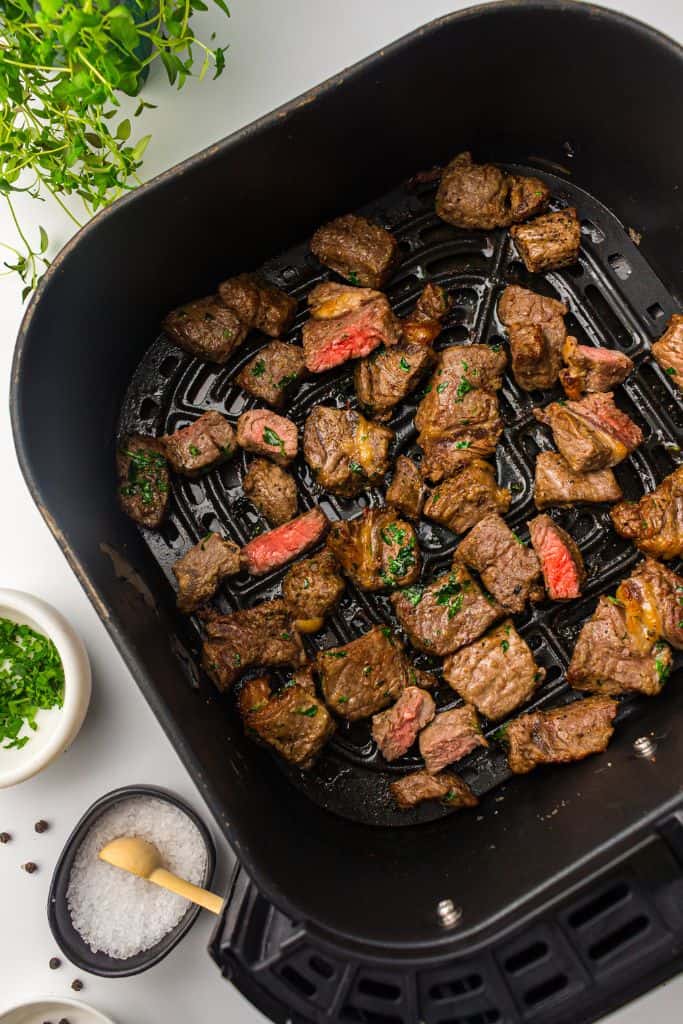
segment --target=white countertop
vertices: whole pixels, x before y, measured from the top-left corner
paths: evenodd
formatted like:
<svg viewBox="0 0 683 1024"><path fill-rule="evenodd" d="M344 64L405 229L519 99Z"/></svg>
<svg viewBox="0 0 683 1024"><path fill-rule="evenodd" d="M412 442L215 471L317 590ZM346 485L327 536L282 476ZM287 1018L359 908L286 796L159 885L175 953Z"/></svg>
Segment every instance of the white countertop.
<svg viewBox="0 0 683 1024"><path fill-rule="evenodd" d="M187 799L209 820L195 788L142 696L30 499L16 463L5 402L1 411L0 478L0 586L28 590L52 602L77 626L89 650L94 674L93 700L85 726L71 750L38 778L0 793L0 829L13 833L13 842L0 848L0 1011L16 1002L48 995L71 995L70 982L79 975L85 983L80 997L113 1017L117 1024L208 1024L219 1019L248 1024L265 1020L221 976L205 951L213 920L204 913L190 934L161 965L137 977L112 981L79 974L67 964L50 972L48 958L59 954L48 930L45 907L51 869L68 833L90 802L118 785L140 782L163 785ZM144 90L144 97L160 107L147 113L138 133L153 132L144 170L148 178L229 133L431 18L473 4L443 0L264 0L232 0L232 19L226 23L214 12L204 18L230 46L227 72L216 82L190 83L182 93L171 92L157 71ZM683 976L609 1018L609 1024L638 1024L646 1018L658 1024L679 1024ZM603 0L604 5L647 21L677 39L683 39L683 2L674 0ZM22 314L18 287L11 277L0 280L0 378L8 385L13 344ZM73 233L68 219L24 203L27 224L44 223L55 241L61 244ZM219 854L218 887L228 876L232 859L225 843L217 838ZM10 237L9 219L0 205L0 238ZM46 834L36 836L32 825L42 817L52 825ZM30 876L19 868L26 860L35 860L40 871Z"/></svg>

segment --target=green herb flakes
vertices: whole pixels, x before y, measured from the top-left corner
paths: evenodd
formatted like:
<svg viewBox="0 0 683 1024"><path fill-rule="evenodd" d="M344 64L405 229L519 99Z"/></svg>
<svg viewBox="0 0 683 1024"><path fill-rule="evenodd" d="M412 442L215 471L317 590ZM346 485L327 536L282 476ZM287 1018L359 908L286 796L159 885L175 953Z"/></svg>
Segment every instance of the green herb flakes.
<svg viewBox="0 0 683 1024"><path fill-rule="evenodd" d="M411 367L410 363L403 356L400 360L399 365L400 369L406 372L410 371Z"/></svg>
<svg viewBox="0 0 683 1024"><path fill-rule="evenodd" d="M674 367L670 367L666 368L665 373L670 376L675 376L677 371Z"/></svg>
<svg viewBox="0 0 683 1024"><path fill-rule="evenodd" d="M362 466L358 462L354 460L350 460L348 464L351 472L359 474L363 472Z"/></svg>
<svg viewBox="0 0 683 1024"><path fill-rule="evenodd" d="M358 273L355 271L350 271L348 275L348 279L351 284L355 286L359 286L360 282L359 281Z"/></svg>
<svg viewBox="0 0 683 1024"><path fill-rule="evenodd" d="M331 658L340 659L346 657L346 651L340 650L330 650L323 652L324 656Z"/></svg>
<svg viewBox="0 0 683 1024"><path fill-rule="evenodd" d="M461 610L464 600L463 585L458 581L452 572L448 577L448 582L438 589L435 594L435 601L437 605L447 607L448 617L449 621Z"/></svg>
<svg viewBox="0 0 683 1024"><path fill-rule="evenodd" d="M19 625L7 619L0 618L0 743L6 749L20 749L29 741L30 736L18 736L26 724L34 731L38 728L36 717L38 710L62 707L64 696L64 672L60 657L52 641L25 625Z"/></svg>
<svg viewBox="0 0 683 1024"><path fill-rule="evenodd" d="M188 448L189 452L191 456L196 457L201 454L200 450L195 444L190 444Z"/></svg>
<svg viewBox="0 0 683 1024"><path fill-rule="evenodd" d="M448 383L447 382L443 382L438 385L436 389L438 394L442 394L448 387Z"/></svg>
<svg viewBox="0 0 683 1024"><path fill-rule="evenodd" d="M337 698L337 703L340 704L347 703L349 700L348 696L346 696L342 695Z"/></svg>
<svg viewBox="0 0 683 1024"><path fill-rule="evenodd" d="M308 717L313 717L317 714L318 710L318 706L314 704L307 707L297 709L297 713L303 716Z"/></svg>
<svg viewBox="0 0 683 1024"><path fill-rule="evenodd" d="M467 379L463 377L458 385L456 390L455 401L461 403L465 396L475 388Z"/></svg>
<svg viewBox="0 0 683 1024"><path fill-rule="evenodd" d="M279 447L284 455L284 441L278 434L269 427L265 427L263 431L263 441L267 444L273 447Z"/></svg>
<svg viewBox="0 0 683 1024"><path fill-rule="evenodd" d="M258 378L264 375L266 369L266 365L264 359L258 359L255 363L251 370L251 376Z"/></svg>
<svg viewBox="0 0 683 1024"><path fill-rule="evenodd" d="M459 450L468 449L471 445L471 441L460 441L455 444L455 448Z"/></svg>
<svg viewBox="0 0 683 1024"><path fill-rule="evenodd" d="M509 651L509 640L503 640L500 645L503 652L503 653L507 653L508 649Z"/></svg>
<svg viewBox="0 0 683 1024"><path fill-rule="evenodd" d="M413 608L417 607L423 598L424 592L423 587L417 585L404 589L402 592L409 603Z"/></svg>

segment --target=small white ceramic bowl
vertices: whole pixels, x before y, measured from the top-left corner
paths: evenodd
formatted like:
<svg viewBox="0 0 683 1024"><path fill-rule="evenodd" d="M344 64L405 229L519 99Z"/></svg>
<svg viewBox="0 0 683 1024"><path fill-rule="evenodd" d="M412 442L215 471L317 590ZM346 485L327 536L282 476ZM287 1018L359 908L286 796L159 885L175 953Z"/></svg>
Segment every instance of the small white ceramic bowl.
<svg viewBox="0 0 683 1024"><path fill-rule="evenodd" d="M30 734L30 740L20 749L6 749L0 746L0 789L23 781L38 773L69 747L80 729L86 715L91 693L91 675L89 659L83 643L65 618L53 607L41 599L24 592L0 588L0 617L28 626L51 639L59 652L64 670L65 682L63 707L38 711L36 718L38 730L20 734Z"/></svg>
<svg viewBox="0 0 683 1024"><path fill-rule="evenodd" d="M57 1021L61 1018L67 1018L71 1024L114 1024L110 1019L87 1005L75 1000L50 998L29 1003L13 1007L4 1012L0 1012L0 1024L42 1024L47 1020Z"/></svg>

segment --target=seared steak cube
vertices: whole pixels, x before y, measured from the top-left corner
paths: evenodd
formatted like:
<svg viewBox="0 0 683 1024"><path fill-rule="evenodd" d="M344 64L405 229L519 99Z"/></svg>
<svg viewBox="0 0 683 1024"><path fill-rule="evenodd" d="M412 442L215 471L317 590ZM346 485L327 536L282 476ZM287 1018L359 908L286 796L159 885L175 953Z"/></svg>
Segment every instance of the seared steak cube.
<svg viewBox="0 0 683 1024"><path fill-rule="evenodd" d="M389 467L388 451L395 434L390 429L374 423L351 409L336 409L323 406L315 406L309 415L305 424L303 446L305 459L320 485L331 493L345 497L354 497L366 488L383 482Z"/></svg>
<svg viewBox="0 0 683 1024"><path fill-rule="evenodd" d="M294 478L279 466L265 459L256 458L251 463L243 479L242 486L245 494L266 519L271 526L280 526L296 516L298 501L296 484Z"/></svg>
<svg viewBox="0 0 683 1024"><path fill-rule="evenodd" d="M581 241L581 229L575 208L568 208L563 210L541 216L530 222L512 227L510 233L528 271L538 273L561 268L574 264L578 259Z"/></svg>
<svg viewBox="0 0 683 1024"><path fill-rule="evenodd" d="M228 690L248 669L258 666L282 667L291 666L295 668L304 664L306 660L300 636L294 625L286 604L281 599L262 603L252 608L228 614L220 614L214 611L200 612L205 634L202 650L202 665L220 691Z"/></svg>
<svg viewBox="0 0 683 1024"><path fill-rule="evenodd" d="M665 333L652 347L652 354L662 369L679 388L683 388L683 314L673 314Z"/></svg>
<svg viewBox="0 0 683 1024"><path fill-rule="evenodd" d="M534 499L537 508L541 510L551 507L561 507L589 503L607 503L619 501L624 496L611 468L585 473L577 473L571 468L562 455L552 452L542 452L537 456L535 472Z"/></svg>
<svg viewBox="0 0 683 1024"><path fill-rule="evenodd" d="M430 346L442 331L442 322L452 305L452 301L441 286L429 282L424 287L417 300L414 309L400 320L402 339L405 344L419 344L423 346Z"/></svg>
<svg viewBox="0 0 683 1024"><path fill-rule="evenodd" d="M283 406L288 393L302 378L304 371L303 350L298 346L278 341L272 341L259 351L244 367L236 379L237 383L250 394L276 408Z"/></svg>
<svg viewBox="0 0 683 1024"><path fill-rule="evenodd" d="M559 347L560 352L567 333L563 320L568 311L567 305L561 301L535 292L517 285L510 285L505 288L498 302L498 315L502 323L507 327L517 324L531 323L548 329L554 347Z"/></svg>
<svg viewBox="0 0 683 1024"><path fill-rule="evenodd" d="M582 759L592 754L599 753L606 749L613 734L613 721L617 711L617 703L605 697L593 697L547 711L537 711L521 716L506 727L504 737L510 769L517 774L527 773L540 764L566 763Z"/></svg>
<svg viewBox="0 0 683 1024"><path fill-rule="evenodd" d="M372 736L386 761L391 762L405 754L414 743L420 731L434 718L435 712L434 700L428 692L416 686L408 686L403 690L395 704L386 710L372 717Z"/></svg>
<svg viewBox="0 0 683 1024"><path fill-rule="evenodd" d="M546 515L539 515L528 523L532 545L541 564L547 595L552 600L566 600L578 598L586 579L586 574L582 554L571 536Z"/></svg>
<svg viewBox="0 0 683 1024"><path fill-rule="evenodd" d="M612 349L580 345L574 337L568 336L563 347L563 356L566 366L560 373L560 380L568 399L577 400L587 393L610 391L625 380L633 369L633 362L627 355Z"/></svg>
<svg viewBox="0 0 683 1024"><path fill-rule="evenodd" d="M661 638L678 650L683 650L683 578L652 558L646 558L634 571L631 576L619 585L616 595L624 607L629 633L638 640L641 647Z"/></svg>
<svg viewBox="0 0 683 1024"><path fill-rule="evenodd" d="M528 390L552 387L557 380L562 364L562 355L566 332L563 316L567 313L567 306L563 303L512 284L505 289L498 304L498 315L508 330L511 351L513 375L520 388Z"/></svg>
<svg viewBox="0 0 683 1024"><path fill-rule="evenodd" d="M320 676L323 695L328 706L339 716L351 720L368 717L381 710L397 699L403 690L417 678L398 640L394 638L389 627L375 627L367 633L345 645L319 652L316 659L316 667Z"/></svg>
<svg viewBox="0 0 683 1024"><path fill-rule="evenodd" d="M393 478L386 492L386 503L403 516L410 519L418 519L422 512L426 490L418 467L413 460L403 455L399 455L395 463Z"/></svg>
<svg viewBox="0 0 683 1024"><path fill-rule="evenodd" d="M444 663L444 678L463 699L476 707L479 712L494 721L504 718L530 698L545 676L545 670L537 665L527 644L518 633L511 620L507 619L488 632L485 636L449 656Z"/></svg>
<svg viewBox="0 0 683 1024"><path fill-rule="evenodd" d="M327 543L346 575L362 589L371 591L408 585L416 580L420 571L420 552L413 527L389 509L367 509L355 520L335 522L331 528Z"/></svg>
<svg viewBox="0 0 683 1024"><path fill-rule="evenodd" d="M420 343L408 343L402 342L392 347L379 349L369 356L357 362L354 373L354 382L356 393L360 402L369 414L381 420L387 418L396 405L402 401L415 389L435 360L434 354L431 348Z"/></svg>
<svg viewBox="0 0 683 1024"><path fill-rule="evenodd" d="M194 477L224 462L235 453L235 433L229 422L218 411L208 411L188 426L158 439L169 462L174 471L189 477Z"/></svg>
<svg viewBox="0 0 683 1024"><path fill-rule="evenodd" d="M472 705L467 705L439 713L428 726L419 735L419 749L425 763L425 769L431 774L436 774L448 765L463 758L480 746L489 746L482 732L476 710Z"/></svg>
<svg viewBox="0 0 683 1024"><path fill-rule="evenodd" d="M391 346L399 342L400 328L387 299L381 292L366 288L357 288L326 282L315 287L308 296L311 315L302 328L302 337L306 366L312 373L319 373L333 368L349 360L366 356L380 345Z"/></svg>
<svg viewBox="0 0 683 1024"><path fill-rule="evenodd" d="M329 522L324 512L318 508L314 508L309 511L284 524L256 537L242 548L241 557L243 567L253 575L263 575L279 568L313 548L324 538L329 526Z"/></svg>
<svg viewBox="0 0 683 1024"><path fill-rule="evenodd" d="M189 302L167 314L162 325L167 337L174 343L195 357L221 365L226 363L231 354L245 339L248 329L240 320L234 311L225 307L215 295Z"/></svg>
<svg viewBox="0 0 683 1024"><path fill-rule="evenodd" d="M628 416L615 406L611 392L590 394L578 401L554 402L544 408L534 410L535 418L551 428L556 445L572 469L579 473L584 473L615 466L630 454L643 440L642 431Z"/></svg>
<svg viewBox="0 0 683 1024"><path fill-rule="evenodd" d="M210 533L173 564L172 569L178 583L177 605L180 611L190 613L210 599L215 593L222 579L240 572L240 550L237 544L223 538L218 533Z"/></svg>
<svg viewBox="0 0 683 1024"><path fill-rule="evenodd" d="M169 476L166 459L156 439L139 435L134 435L125 439L116 456L119 501L122 509L128 516L140 525L150 529L159 528L165 516L169 497Z"/></svg>
<svg viewBox="0 0 683 1024"><path fill-rule="evenodd" d="M611 509L611 516L614 527L619 534L631 541L646 554L667 560L683 555L683 467L679 467L662 481L654 491L645 495L637 502L624 501Z"/></svg>
<svg viewBox="0 0 683 1024"><path fill-rule="evenodd" d="M237 420L237 444L246 451L265 456L281 466L288 466L296 456L298 451L298 436L296 426L291 420L264 409L253 409L242 414Z"/></svg>
<svg viewBox="0 0 683 1024"><path fill-rule="evenodd" d="M219 285L218 292L220 299L224 306L233 311L247 330L256 329L271 337L278 337L287 331L293 322L296 311L296 300L258 275L246 273L229 279Z"/></svg>
<svg viewBox="0 0 683 1024"><path fill-rule="evenodd" d="M432 776L425 771L419 771L405 776L390 784L391 794L399 809L411 809L423 801L438 800L454 809L477 806L478 800L463 780L453 773L442 772Z"/></svg>
<svg viewBox="0 0 683 1024"><path fill-rule="evenodd" d="M480 459L474 459L470 463L461 465L452 476L448 478L430 492L424 507L424 516L446 527L455 533L464 533L490 512L507 513L511 500L510 491L497 485L494 466Z"/></svg>
<svg viewBox="0 0 683 1024"><path fill-rule="evenodd" d="M505 613L490 595L485 595L463 565L454 564L452 570L438 578L427 586L416 585L391 595L395 613L402 627L406 630L413 646L422 651L436 655L446 655L471 642L479 636Z"/></svg>
<svg viewBox="0 0 683 1024"><path fill-rule="evenodd" d="M363 217L351 214L339 217L317 229L311 240L310 248L319 261L355 285L360 285L375 289L381 289L389 278L398 259L398 243L392 234Z"/></svg>
<svg viewBox="0 0 683 1024"><path fill-rule="evenodd" d="M305 769L310 768L323 747L334 731L334 723L325 706L310 692L295 683L272 695L268 679L253 679L243 684L239 697L239 706L245 727L289 762Z"/></svg>
<svg viewBox="0 0 683 1024"><path fill-rule="evenodd" d="M339 574L336 562L330 551L326 549L311 557L295 563L288 571L283 581L282 588L283 597L295 620L305 620L309 622L317 619L322 623L323 618L336 606L345 588L344 582Z"/></svg>
<svg viewBox="0 0 683 1024"><path fill-rule="evenodd" d="M537 601L543 598L543 588L540 582L541 567L535 552L524 544L497 514L490 514L474 526L459 545L456 554L456 559L478 572L484 584L497 601L509 612L515 613L522 612L528 600Z"/></svg>
<svg viewBox="0 0 683 1024"><path fill-rule="evenodd" d="M470 152L463 152L454 158L443 171L436 198L436 213L446 222L460 228L489 230L498 227L504 227L532 216L546 208L550 195L548 188L539 178L509 175L492 164L473 164Z"/></svg>

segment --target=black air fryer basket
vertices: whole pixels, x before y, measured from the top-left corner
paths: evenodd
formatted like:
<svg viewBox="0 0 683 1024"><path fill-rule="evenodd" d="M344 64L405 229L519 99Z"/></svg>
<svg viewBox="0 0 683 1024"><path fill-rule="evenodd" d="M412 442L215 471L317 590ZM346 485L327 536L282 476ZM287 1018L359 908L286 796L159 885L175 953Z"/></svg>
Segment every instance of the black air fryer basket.
<svg viewBox="0 0 683 1024"><path fill-rule="evenodd" d="M580 340L620 348L634 359L638 370L619 393L619 404L642 426L647 440L617 471L627 497L636 499L678 465L683 423L680 397L648 355L682 295L683 137L675 122L683 95L683 53L674 43L641 25L585 3L508 1L475 8L438 20L153 181L94 220L59 254L29 308L17 342L11 398L15 440L24 473L37 505L241 861L212 944L213 957L249 998L274 1019L362 1024L572 1024L592 1020L680 969L683 934L683 697L679 670L658 699L623 702L612 746L600 758L511 780L498 748L465 762L464 776L481 798L479 809L458 815L422 810L403 817L389 808L387 782L363 730L341 730L311 775L285 770L245 736L230 697L220 697L197 672L198 629L176 613L169 566L208 529L219 527L243 544L257 525L239 493L240 460L197 481L175 481L170 519L159 535L141 534L116 507L113 466L116 431L160 432L182 426L210 407L236 418L245 402L229 376L254 350L250 342L224 372L196 362L157 336L166 310L208 292L232 273L261 266L271 279L301 299L322 275L304 242L322 221L347 210L364 210L397 233L404 259L388 290L396 311L409 309L426 278L443 284L455 300L439 345L497 338L495 299L503 285L516 281L561 296L571 306L567 323ZM439 222L433 211L434 184L413 176L465 150L545 177L557 205L576 205L584 231L580 265L541 279L527 276L504 232L460 233ZM548 674L536 703L548 707L566 700L564 671L581 622L638 560L634 549L617 538L604 511L575 508L558 517L581 544L591 577L584 598L568 606L543 606L518 624ZM499 477L515 491L509 522L520 530L534 511L531 489L535 456L550 442L531 414L532 401L507 378L500 400L506 428L498 453ZM389 614L387 604L350 590L321 643L343 642ZM348 373L305 384L288 411L300 425L315 403L344 404L350 397ZM419 537L429 575L449 563L453 536L422 525ZM225 609L270 597L281 577L239 582L219 598ZM415 445L409 409L394 421L401 451ZM302 503L309 507L319 496L303 465L297 471ZM325 499L330 516L353 515L359 505Z"/></svg>

